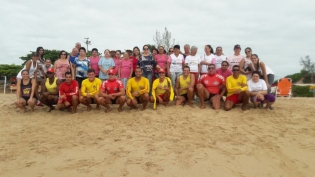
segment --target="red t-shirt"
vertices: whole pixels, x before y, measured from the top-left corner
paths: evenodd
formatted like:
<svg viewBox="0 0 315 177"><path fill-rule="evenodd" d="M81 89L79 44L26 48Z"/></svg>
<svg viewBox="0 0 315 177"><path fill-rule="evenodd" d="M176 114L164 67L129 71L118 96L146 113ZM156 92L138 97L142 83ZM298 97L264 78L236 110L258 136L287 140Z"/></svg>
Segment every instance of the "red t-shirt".
<svg viewBox="0 0 315 177"><path fill-rule="evenodd" d="M121 87L123 90L124 88L123 83L119 80L115 79L111 81L112 80L107 79L109 80L104 81L101 86L100 90L102 90L106 92L108 93L106 94L111 94L120 92Z"/></svg>
<svg viewBox="0 0 315 177"><path fill-rule="evenodd" d="M219 94L220 88L221 85L225 85L225 80L223 76L218 74L211 75L207 74L205 74L200 77L199 83L203 84L203 86L207 89L209 93L214 94Z"/></svg>
<svg viewBox="0 0 315 177"><path fill-rule="evenodd" d="M72 80L70 84L69 84L65 82L62 83L59 88L59 96L64 95L62 94L66 94L66 96L79 95L78 90L79 92L78 82L76 80Z"/></svg>
<svg viewBox="0 0 315 177"><path fill-rule="evenodd" d="M133 62L133 72L135 72L137 66L138 60L136 57L132 56L130 58Z"/></svg>

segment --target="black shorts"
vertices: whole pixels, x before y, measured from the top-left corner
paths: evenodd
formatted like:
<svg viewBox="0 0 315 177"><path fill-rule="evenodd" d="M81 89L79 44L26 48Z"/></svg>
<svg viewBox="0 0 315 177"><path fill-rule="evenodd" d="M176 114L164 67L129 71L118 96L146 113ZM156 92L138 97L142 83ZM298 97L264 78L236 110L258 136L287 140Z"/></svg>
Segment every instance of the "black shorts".
<svg viewBox="0 0 315 177"><path fill-rule="evenodd" d="M114 98L116 99L109 99L111 100L111 104L116 104L117 98L119 97Z"/></svg>
<svg viewBox="0 0 315 177"><path fill-rule="evenodd" d="M213 97L217 95L215 94L209 93L209 97L206 99L204 100L206 101L210 101L212 97L213 99Z"/></svg>
<svg viewBox="0 0 315 177"><path fill-rule="evenodd" d="M140 102L140 95L139 97L135 97L136 101L137 99L138 105Z"/></svg>
<svg viewBox="0 0 315 177"><path fill-rule="evenodd" d="M85 78L81 77L83 78L79 77L76 77L76 81L78 82L79 88L81 88L82 83L84 79L87 79Z"/></svg>
<svg viewBox="0 0 315 177"><path fill-rule="evenodd" d="M188 96L186 92L185 94L179 95L182 96L187 100L188 100Z"/></svg>

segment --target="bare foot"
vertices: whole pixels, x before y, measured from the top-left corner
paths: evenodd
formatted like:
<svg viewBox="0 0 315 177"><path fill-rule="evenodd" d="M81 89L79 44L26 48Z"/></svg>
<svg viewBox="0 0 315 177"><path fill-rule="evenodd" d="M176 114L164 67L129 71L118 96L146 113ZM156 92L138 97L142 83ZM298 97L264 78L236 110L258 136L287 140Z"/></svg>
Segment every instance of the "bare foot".
<svg viewBox="0 0 315 177"><path fill-rule="evenodd" d="M31 112L34 112L34 107L31 107Z"/></svg>
<svg viewBox="0 0 315 177"><path fill-rule="evenodd" d="M143 111L147 108L144 107L142 107L141 111Z"/></svg>
<svg viewBox="0 0 315 177"><path fill-rule="evenodd" d="M205 109L205 107L206 106L202 105L201 104L200 109Z"/></svg>
<svg viewBox="0 0 315 177"><path fill-rule="evenodd" d="M96 110L100 110L100 108L98 104L96 107Z"/></svg>
<svg viewBox="0 0 315 177"><path fill-rule="evenodd" d="M244 111L246 111L246 105L242 105L241 109Z"/></svg>
<svg viewBox="0 0 315 177"><path fill-rule="evenodd" d="M67 101L64 102L65 106L70 106L70 103Z"/></svg>
<svg viewBox="0 0 315 177"><path fill-rule="evenodd" d="M187 105L192 108L194 108L194 106L190 103ZM200 109L204 109L204 105L203 108Z"/></svg>
<svg viewBox="0 0 315 177"><path fill-rule="evenodd" d="M67 107L68 112L72 113L73 111L72 112L72 107Z"/></svg>
<svg viewBox="0 0 315 177"><path fill-rule="evenodd" d="M21 111L21 113L25 113L26 112L26 108L22 108Z"/></svg>
<svg viewBox="0 0 315 177"><path fill-rule="evenodd" d="M86 111L90 111L92 107L90 105L88 106L87 107Z"/></svg>
<svg viewBox="0 0 315 177"><path fill-rule="evenodd" d="M52 106L51 106L48 112L52 112L50 111L54 110L56 109Z"/></svg>
<svg viewBox="0 0 315 177"><path fill-rule="evenodd" d="M107 113L111 111L111 107L107 108L106 107L105 113Z"/></svg>
<svg viewBox="0 0 315 177"><path fill-rule="evenodd" d="M122 108L118 108L118 112L122 112L124 110Z"/></svg>
<svg viewBox="0 0 315 177"><path fill-rule="evenodd" d="M165 104L165 107L168 107L169 105L167 101Z"/></svg>

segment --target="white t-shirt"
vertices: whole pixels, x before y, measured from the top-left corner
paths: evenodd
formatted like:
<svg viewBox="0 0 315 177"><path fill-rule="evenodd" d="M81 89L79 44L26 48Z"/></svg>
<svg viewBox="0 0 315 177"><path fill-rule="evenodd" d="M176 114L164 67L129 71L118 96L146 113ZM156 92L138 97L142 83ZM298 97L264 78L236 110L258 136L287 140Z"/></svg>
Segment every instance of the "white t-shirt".
<svg viewBox="0 0 315 177"><path fill-rule="evenodd" d="M181 54L179 54L177 58L175 55L176 54L171 54L168 60L168 61L170 64L170 72L182 72L182 65L184 62L184 56Z"/></svg>
<svg viewBox="0 0 315 177"><path fill-rule="evenodd" d="M260 80L256 83L252 81L252 79L248 81L248 90L252 92L256 92L260 91L267 90L267 86L265 81L261 79L258 79Z"/></svg>
<svg viewBox="0 0 315 177"><path fill-rule="evenodd" d="M190 68L190 72L198 72L198 66L200 63L200 56L198 55L192 56L190 55L186 57L185 60L185 64L187 64Z"/></svg>
<svg viewBox="0 0 315 177"><path fill-rule="evenodd" d="M215 64L216 69L221 68L221 66L222 62L227 60L227 57L223 55L218 56L216 55L215 54L215 59L210 62L213 64Z"/></svg>
<svg viewBox="0 0 315 177"><path fill-rule="evenodd" d="M210 63L212 63L212 61L216 60L215 55L211 54L209 55L203 54L205 55L201 55L200 60L200 62L203 61ZM201 73L206 74L204 73L208 73L208 65L204 64L202 64L201 67Z"/></svg>
<svg viewBox="0 0 315 177"><path fill-rule="evenodd" d="M241 60L246 57L242 56L244 55L237 55L239 56L231 55L233 56L229 56L227 59L228 64L229 62L229 70L230 68L231 72L234 65L239 65Z"/></svg>

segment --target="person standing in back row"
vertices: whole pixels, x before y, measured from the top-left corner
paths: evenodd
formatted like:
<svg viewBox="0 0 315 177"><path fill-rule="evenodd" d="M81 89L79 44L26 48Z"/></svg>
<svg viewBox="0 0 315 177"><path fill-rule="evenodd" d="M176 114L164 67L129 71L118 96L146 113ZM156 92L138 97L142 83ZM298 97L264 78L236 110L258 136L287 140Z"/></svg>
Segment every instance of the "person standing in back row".
<svg viewBox="0 0 315 177"><path fill-rule="evenodd" d="M213 55L213 50L211 46L212 45L206 45L204 49L205 53L203 56L202 54L200 59L201 69L201 75L207 74L208 72L208 65L214 62L215 62L216 58L214 54Z"/></svg>
<svg viewBox="0 0 315 177"><path fill-rule="evenodd" d="M241 46L238 44L237 43L234 47L234 55L228 57L227 60L229 64L229 68L231 71L234 65L238 65L239 66L241 61L244 57L244 56L240 54L241 50Z"/></svg>
<svg viewBox="0 0 315 177"><path fill-rule="evenodd" d="M200 57L201 56L197 55L197 52L198 48L196 46L192 46L191 49L190 55L186 57L185 61L185 65L190 67L190 73L194 75L195 77L195 81L197 81L198 81L198 79L200 74L201 68L200 61ZM196 82L195 83L194 88L196 92L196 86L197 82Z"/></svg>
<svg viewBox="0 0 315 177"><path fill-rule="evenodd" d="M179 45L175 45L174 48L174 54L171 54L169 57L167 64L167 69L168 75L171 79L172 81L172 85L175 85L176 83L176 79L182 74L184 65L184 57L181 53L180 55L180 47Z"/></svg>
<svg viewBox="0 0 315 177"><path fill-rule="evenodd" d="M217 46L219 47L216 47L215 59L213 59L211 63L214 64L215 64L216 68L217 69L219 69L220 68L223 61L227 61L227 57L224 55L223 54L223 50L221 46Z"/></svg>
<svg viewBox="0 0 315 177"><path fill-rule="evenodd" d="M86 56L86 49L83 47L81 47L79 51L80 53L80 54L75 60L73 64L72 76L73 74L74 76L75 73L75 77L79 85L79 88L81 88L82 81L88 77L87 72L91 67L90 61Z"/></svg>
<svg viewBox="0 0 315 177"><path fill-rule="evenodd" d="M113 69L115 67L115 63L113 59L112 60L110 52L107 48L104 52L104 57L101 57L98 64L100 69L100 71L99 78L103 81L107 80L108 78L108 70Z"/></svg>
<svg viewBox="0 0 315 177"><path fill-rule="evenodd" d="M92 51L92 56L89 57L90 62L91 64L91 68L94 69L95 73L95 77L99 78L99 74L100 70L98 64L100 59L99 55L98 50L97 48L93 48Z"/></svg>

